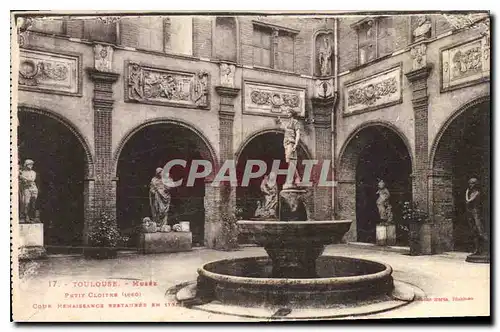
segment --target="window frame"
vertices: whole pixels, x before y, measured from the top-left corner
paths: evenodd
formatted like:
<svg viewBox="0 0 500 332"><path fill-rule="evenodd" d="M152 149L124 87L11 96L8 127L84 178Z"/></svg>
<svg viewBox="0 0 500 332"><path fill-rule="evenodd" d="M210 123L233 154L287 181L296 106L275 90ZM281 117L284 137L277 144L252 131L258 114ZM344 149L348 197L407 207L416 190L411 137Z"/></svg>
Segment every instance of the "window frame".
<svg viewBox="0 0 500 332"><path fill-rule="evenodd" d="M270 48L269 52L270 58L270 65L269 67L256 64L254 54L252 57L253 65L256 67L286 72L295 72L296 46L296 37L300 31L295 29L279 26L273 24L252 20L253 29L253 33L257 27L257 29L266 30L270 30L271 32ZM293 42L292 41L293 46L292 53L281 51L278 50L278 41L281 36L289 36L292 38ZM278 68L278 57L279 53L284 53L292 55L292 69L290 70ZM252 53L256 46L252 40ZM266 50L261 47L260 46L261 50Z"/></svg>
<svg viewBox="0 0 500 332"><path fill-rule="evenodd" d="M382 19L389 18L386 16L378 16L376 17L367 17L351 25L351 28L355 29L357 34L357 66L362 66L377 60L389 54L380 55L380 47L379 49L380 38L379 34L380 22ZM362 31L367 31L366 27L369 22L372 22L372 28L375 32L375 37L374 35L373 41L375 48L375 55L373 59L365 61L366 62L361 63L361 59L360 52L361 48L371 44L366 42L360 44L360 35Z"/></svg>

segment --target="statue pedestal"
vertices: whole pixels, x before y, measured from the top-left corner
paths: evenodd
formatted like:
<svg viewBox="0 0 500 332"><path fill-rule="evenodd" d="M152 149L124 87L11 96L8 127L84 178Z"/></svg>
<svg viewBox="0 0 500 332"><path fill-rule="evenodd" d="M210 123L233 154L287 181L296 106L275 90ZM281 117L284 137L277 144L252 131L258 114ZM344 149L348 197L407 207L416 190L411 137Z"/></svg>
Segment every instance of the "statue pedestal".
<svg viewBox="0 0 500 332"><path fill-rule="evenodd" d="M308 210L307 206L306 197L307 192L305 189L301 189L297 187L290 188L286 188L281 191L279 195L279 221L305 221L309 220Z"/></svg>
<svg viewBox="0 0 500 332"><path fill-rule="evenodd" d="M43 228L43 223L32 223L30 224L24 223L19 225L19 259L37 259L45 257L46 253L43 241L44 237Z"/></svg>
<svg viewBox="0 0 500 332"><path fill-rule="evenodd" d="M396 229L395 225L377 225L376 228L376 243L377 245L386 246L391 246L396 244Z"/></svg>
<svg viewBox="0 0 500 332"><path fill-rule="evenodd" d="M481 249L479 253L475 254L471 254L466 257L466 262L475 263L490 263L490 251L489 244L486 240L481 245Z"/></svg>
<svg viewBox="0 0 500 332"><path fill-rule="evenodd" d="M192 232L157 232L155 233L141 233L140 240L139 249L142 254L163 253L190 251L192 250Z"/></svg>

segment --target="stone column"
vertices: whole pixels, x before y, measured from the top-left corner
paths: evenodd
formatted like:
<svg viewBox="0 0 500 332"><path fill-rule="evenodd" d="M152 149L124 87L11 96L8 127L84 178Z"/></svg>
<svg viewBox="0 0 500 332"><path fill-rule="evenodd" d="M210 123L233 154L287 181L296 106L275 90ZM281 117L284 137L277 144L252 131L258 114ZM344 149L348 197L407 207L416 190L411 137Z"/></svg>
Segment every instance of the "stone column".
<svg viewBox="0 0 500 332"><path fill-rule="evenodd" d="M426 57L426 43L420 43L412 47L411 51L411 55L413 59L413 70L405 74L411 84L412 92L412 102L414 113L415 153L412 178L412 189L413 201L417 204L418 208L429 213L428 184L428 171L429 167L428 154L428 103L427 80L432 69L432 64L427 64ZM431 254L430 243L425 244L421 243L420 250L422 254Z"/></svg>
<svg viewBox="0 0 500 332"><path fill-rule="evenodd" d="M92 100L94 112L94 127L95 165L95 179L93 187L89 194L93 193L94 211L94 216L104 212L109 213L111 216L116 217L116 180L113 176L112 163L112 116L114 99L113 98L113 84L118 80L119 74L115 73L111 71L113 48L108 45L95 44L94 48L95 54L95 64L94 68L87 68L87 72L94 85L94 95Z"/></svg>
<svg viewBox="0 0 500 332"><path fill-rule="evenodd" d="M334 109L337 98L337 94L332 94L326 98L316 97L312 98L315 134L315 144L316 158L318 161L317 171L314 178L319 179L319 174L324 161L328 160L330 163L328 181L332 181L333 175L331 170L334 164L332 146L332 132L333 130L331 121L332 113ZM333 187L318 186L315 182L314 187L314 219L319 220L329 220L333 219L333 208L332 203Z"/></svg>
<svg viewBox="0 0 500 332"><path fill-rule="evenodd" d="M219 187L207 186L206 192L218 201L215 201L218 218L207 217L213 221L209 227L210 231L205 233L207 246L217 249L231 249L237 247L237 240L238 236L235 221L234 214L236 202L236 188L232 187L230 183L224 182ZM234 106L234 102L241 89L234 87L234 80L235 66L231 64L221 63L220 68L220 85L214 87L220 98L219 111L219 144L220 154L219 165L221 166L228 160L234 160L233 141L233 127L235 111Z"/></svg>

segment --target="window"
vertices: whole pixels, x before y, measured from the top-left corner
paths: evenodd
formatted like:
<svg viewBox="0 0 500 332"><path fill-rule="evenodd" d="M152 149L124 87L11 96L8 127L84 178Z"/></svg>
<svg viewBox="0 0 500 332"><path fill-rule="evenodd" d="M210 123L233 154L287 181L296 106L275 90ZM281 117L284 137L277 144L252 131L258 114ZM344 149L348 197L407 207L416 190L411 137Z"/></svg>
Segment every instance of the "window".
<svg viewBox="0 0 500 332"><path fill-rule="evenodd" d="M288 71L294 71L294 52L295 36L298 32L298 31L286 28L279 27L272 25L265 25L260 22L258 24L254 24L253 35L253 61L254 65L264 67Z"/></svg>
<svg viewBox="0 0 500 332"><path fill-rule="evenodd" d="M254 26L253 35L253 60L254 65L266 67L271 67L271 47L272 31L271 29L259 26Z"/></svg>
<svg viewBox="0 0 500 332"><path fill-rule="evenodd" d="M387 18L371 18L365 19L357 23L353 27L358 31L358 64L361 65L372 61L385 55L392 53L394 49L393 44L394 39L393 36L394 34L392 26L392 18Z"/></svg>

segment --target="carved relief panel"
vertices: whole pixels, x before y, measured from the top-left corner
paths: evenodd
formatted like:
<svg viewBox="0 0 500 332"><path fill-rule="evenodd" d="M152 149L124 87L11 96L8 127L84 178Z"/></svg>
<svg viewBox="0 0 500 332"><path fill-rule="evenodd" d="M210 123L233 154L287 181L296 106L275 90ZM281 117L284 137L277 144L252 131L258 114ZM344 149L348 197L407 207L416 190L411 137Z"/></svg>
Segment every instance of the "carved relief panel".
<svg viewBox="0 0 500 332"><path fill-rule="evenodd" d="M130 62L126 64L126 91L125 98L127 102L137 102L141 103L194 108L209 108L209 74L201 71L197 73L175 71L147 66L137 63Z"/></svg>
<svg viewBox="0 0 500 332"><path fill-rule="evenodd" d="M344 115L346 116L374 110L393 105L402 102L402 75L401 64L396 67L391 68L367 78L345 84L343 91L344 109Z"/></svg>
<svg viewBox="0 0 500 332"><path fill-rule="evenodd" d="M244 84L244 113L249 114L255 114L271 116L281 116L285 115L288 108L294 109L298 115L304 117L305 115L305 88L287 87L276 85L252 82L246 81Z"/></svg>
<svg viewBox="0 0 500 332"><path fill-rule="evenodd" d="M24 90L70 95L81 96L81 82L82 78L81 67L81 55L59 54L46 51L30 49L23 49L20 51L19 72L19 89Z"/></svg>
<svg viewBox="0 0 500 332"><path fill-rule="evenodd" d="M441 92L447 91L475 84L489 80L490 72L490 48L488 40L484 37L441 50L441 75L442 81Z"/></svg>

